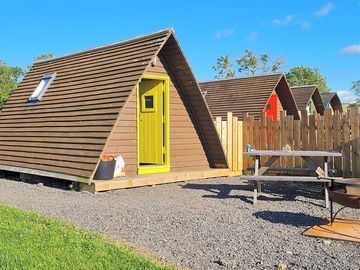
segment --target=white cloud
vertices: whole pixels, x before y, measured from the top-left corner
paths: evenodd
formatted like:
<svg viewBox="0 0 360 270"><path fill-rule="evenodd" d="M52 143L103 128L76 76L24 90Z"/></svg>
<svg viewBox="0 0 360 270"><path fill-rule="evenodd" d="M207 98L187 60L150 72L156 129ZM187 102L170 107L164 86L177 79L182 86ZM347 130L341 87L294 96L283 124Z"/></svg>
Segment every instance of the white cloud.
<svg viewBox="0 0 360 270"><path fill-rule="evenodd" d="M230 36L234 34L235 30L234 28L226 28L228 29L218 30L219 31L215 32L214 37L217 39L219 39Z"/></svg>
<svg viewBox="0 0 360 270"><path fill-rule="evenodd" d="M284 24L287 25L293 21L294 17L293 15L287 15L284 20Z"/></svg>
<svg viewBox="0 0 360 270"><path fill-rule="evenodd" d="M303 29L307 29L311 27L311 22L309 21L302 21L300 24L301 28Z"/></svg>
<svg viewBox="0 0 360 270"><path fill-rule="evenodd" d="M275 19L272 21L272 25L277 26L277 25L281 25L281 20L279 19Z"/></svg>
<svg viewBox="0 0 360 270"><path fill-rule="evenodd" d="M257 39L259 37L259 33L257 32L252 32L247 36L246 40L249 41L253 41Z"/></svg>
<svg viewBox="0 0 360 270"><path fill-rule="evenodd" d="M352 45L345 48L341 49L341 53L346 54L360 54L360 44L354 44L356 45Z"/></svg>
<svg viewBox="0 0 360 270"><path fill-rule="evenodd" d="M335 8L335 5L330 2L327 3L327 4L323 6L317 11L315 13L316 16L319 17L327 16L330 12L331 11Z"/></svg>
<svg viewBox="0 0 360 270"><path fill-rule="evenodd" d="M292 22L293 22L293 21L295 17L294 15L288 15L283 19L279 19L277 18L272 21L272 24L273 26L288 25Z"/></svg>
<svg viewBox="0 0 360 270"><path fill-rule="evenodd" d="M351 91L338 91L337 93L342 103L352 103L356 101L356 97L354 93Z"/></svg>

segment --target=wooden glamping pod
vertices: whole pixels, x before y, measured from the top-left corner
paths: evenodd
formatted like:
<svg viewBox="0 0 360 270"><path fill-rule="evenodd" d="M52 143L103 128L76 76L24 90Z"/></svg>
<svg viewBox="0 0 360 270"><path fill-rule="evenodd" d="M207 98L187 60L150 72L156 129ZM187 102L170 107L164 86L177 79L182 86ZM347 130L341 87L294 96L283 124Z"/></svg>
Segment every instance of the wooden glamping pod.
<svg viewBox="0 0 360 270"><path fill-rule="evenodd" d="M280 110L285 110L288 115L293 115L295 119L299 119L299 114L295 102L284 74L273 74L269 75L262 75L237 78L206 81L199 83L201 89L204 97L213 117L226 117L227 112L231 112L241 120L244 112L254 116L258 120L264 111L267 116L271 116L274 120L278 120Z"/></svg>
<svg viewBox="0 0 360 270"><path fill-rule="evenodd" d="M0 169L28 174L58 178L85 183L84 187L96 191L228 175L227 164L224 153L210 114L202 97L200 89L172 30L170 29L44 61L36 62L7 102L0 115ZM121 163L123 175L110 180L94 180L94 175L103 156L115 157Z"/></svg>
<svg viewBox="0 0 360 270"><path fill-rule="evenodd" d="M318 113L322 115L323 115L325 109L319 92L317 86L313 85L308 85L304 86L297 86L291 87L291 90L295 99L297 106L300 111L304 111L305 110L310 114L314 114Z"/></svg>
<svg viewBox="0 0 360 270"><path fill-rule="evenodd" d="M327 93L321 93L320 95L325 109L332 109L333 112L336 111L342 112L343 110L342 104L339 97L336 92L331 92Z"/></svg>

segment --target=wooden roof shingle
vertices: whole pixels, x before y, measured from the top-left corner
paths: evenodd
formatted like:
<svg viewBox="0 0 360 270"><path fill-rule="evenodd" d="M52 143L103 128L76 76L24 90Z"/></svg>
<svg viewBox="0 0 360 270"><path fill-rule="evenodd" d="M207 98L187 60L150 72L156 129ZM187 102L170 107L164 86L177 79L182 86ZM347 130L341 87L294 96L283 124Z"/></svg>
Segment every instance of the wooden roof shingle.
<svg viewBox="0 0 360 270"><path fill-rule="evenodd" d="M296 102L297 106L300 111L306 110L307 107L311 99L313 100L316 110L318 113L323 114L325 109L319 92L317 86L313 85L309 85L305 86L297 86L291 87L291 90Z"/></svg>
<svg viewBox="0 0 360 270"><path fill-rule="evenodd" d="M327 93L321 93L320 95L324 106L326 109L329 104L333 108L333 110L337 110L341 112L343 111L342 104L339 97L336 92L331 92Z"/></svg>
<svg viewBox="0 0 360 270"><path fill-rule="evenodd" d="M293 97L284 75L285 74L277 74L261 75L237 78L216 80L201 82L199 84L202 91L206 91L205 99L211 112L214 117L220 116L225 118L227 112L233 112L233 114L241 119L243 113L248 113L258 119L261 115L273 91L276 92L283 107L287 112L288 115L293 115L295 119L299 119L298 111Z"/></svg>

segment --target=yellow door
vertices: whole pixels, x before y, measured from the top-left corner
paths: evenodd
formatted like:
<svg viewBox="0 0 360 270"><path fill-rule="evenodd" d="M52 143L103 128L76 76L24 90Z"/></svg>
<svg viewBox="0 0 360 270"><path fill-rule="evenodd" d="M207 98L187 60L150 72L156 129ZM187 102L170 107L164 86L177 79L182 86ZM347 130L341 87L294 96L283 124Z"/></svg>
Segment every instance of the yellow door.
<svg viewBox="0 0 360 270"><path fill-rule="evenodd" d="M164 152L164 96L163 81L159 80L143 79L139 86L139 160L139 165L164 165L164 161L165 157Z"/></svg>

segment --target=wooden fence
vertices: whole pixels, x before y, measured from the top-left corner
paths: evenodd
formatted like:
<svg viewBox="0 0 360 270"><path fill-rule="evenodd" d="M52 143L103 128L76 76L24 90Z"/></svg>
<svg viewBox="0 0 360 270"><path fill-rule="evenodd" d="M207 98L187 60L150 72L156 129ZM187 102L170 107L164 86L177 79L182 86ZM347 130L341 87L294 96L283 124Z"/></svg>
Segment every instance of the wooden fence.
<svg viewBox="0 0 360 270"><path fill-rule="evenodd" d="M229 167L231 171L238 172L243 170L243 121L238 121L238 117L233 117L230 111L227 115L227 120L223 121L221 117L217 117L215 123L216 128L219 136L221 140L222 145L227 158Z"/></svg>
<svg viewBox="0 0 360 270"><path fill-rule="evenodd" d="M301 120L294 120L292 116L287 116L281 111L279 120L275 121L262 115L261 119L255 121L253 116L245 114L243 116L243 121L238 121L237 117L233 117L232 113L228 113L226 121L220 118L216 118L216 127L228 159L230 170L238 172L242 170L246 170L249 166L253 166L253 160L245 156L243 158L242 153L248 143L255 149L279 150L286 144L290 145L292 150L335 150L343 153L343 158L333 158L330 162L329 166L337 170L337 174L347 177L360 177L360 108L354 108L342 113L336 112L334 113L330 110L326 110L323 116L319 115L307 115L306 111L301 112ZM300 167L304 166L301 158L287 157L283 157L273 165L279 167Z"/></svg>

